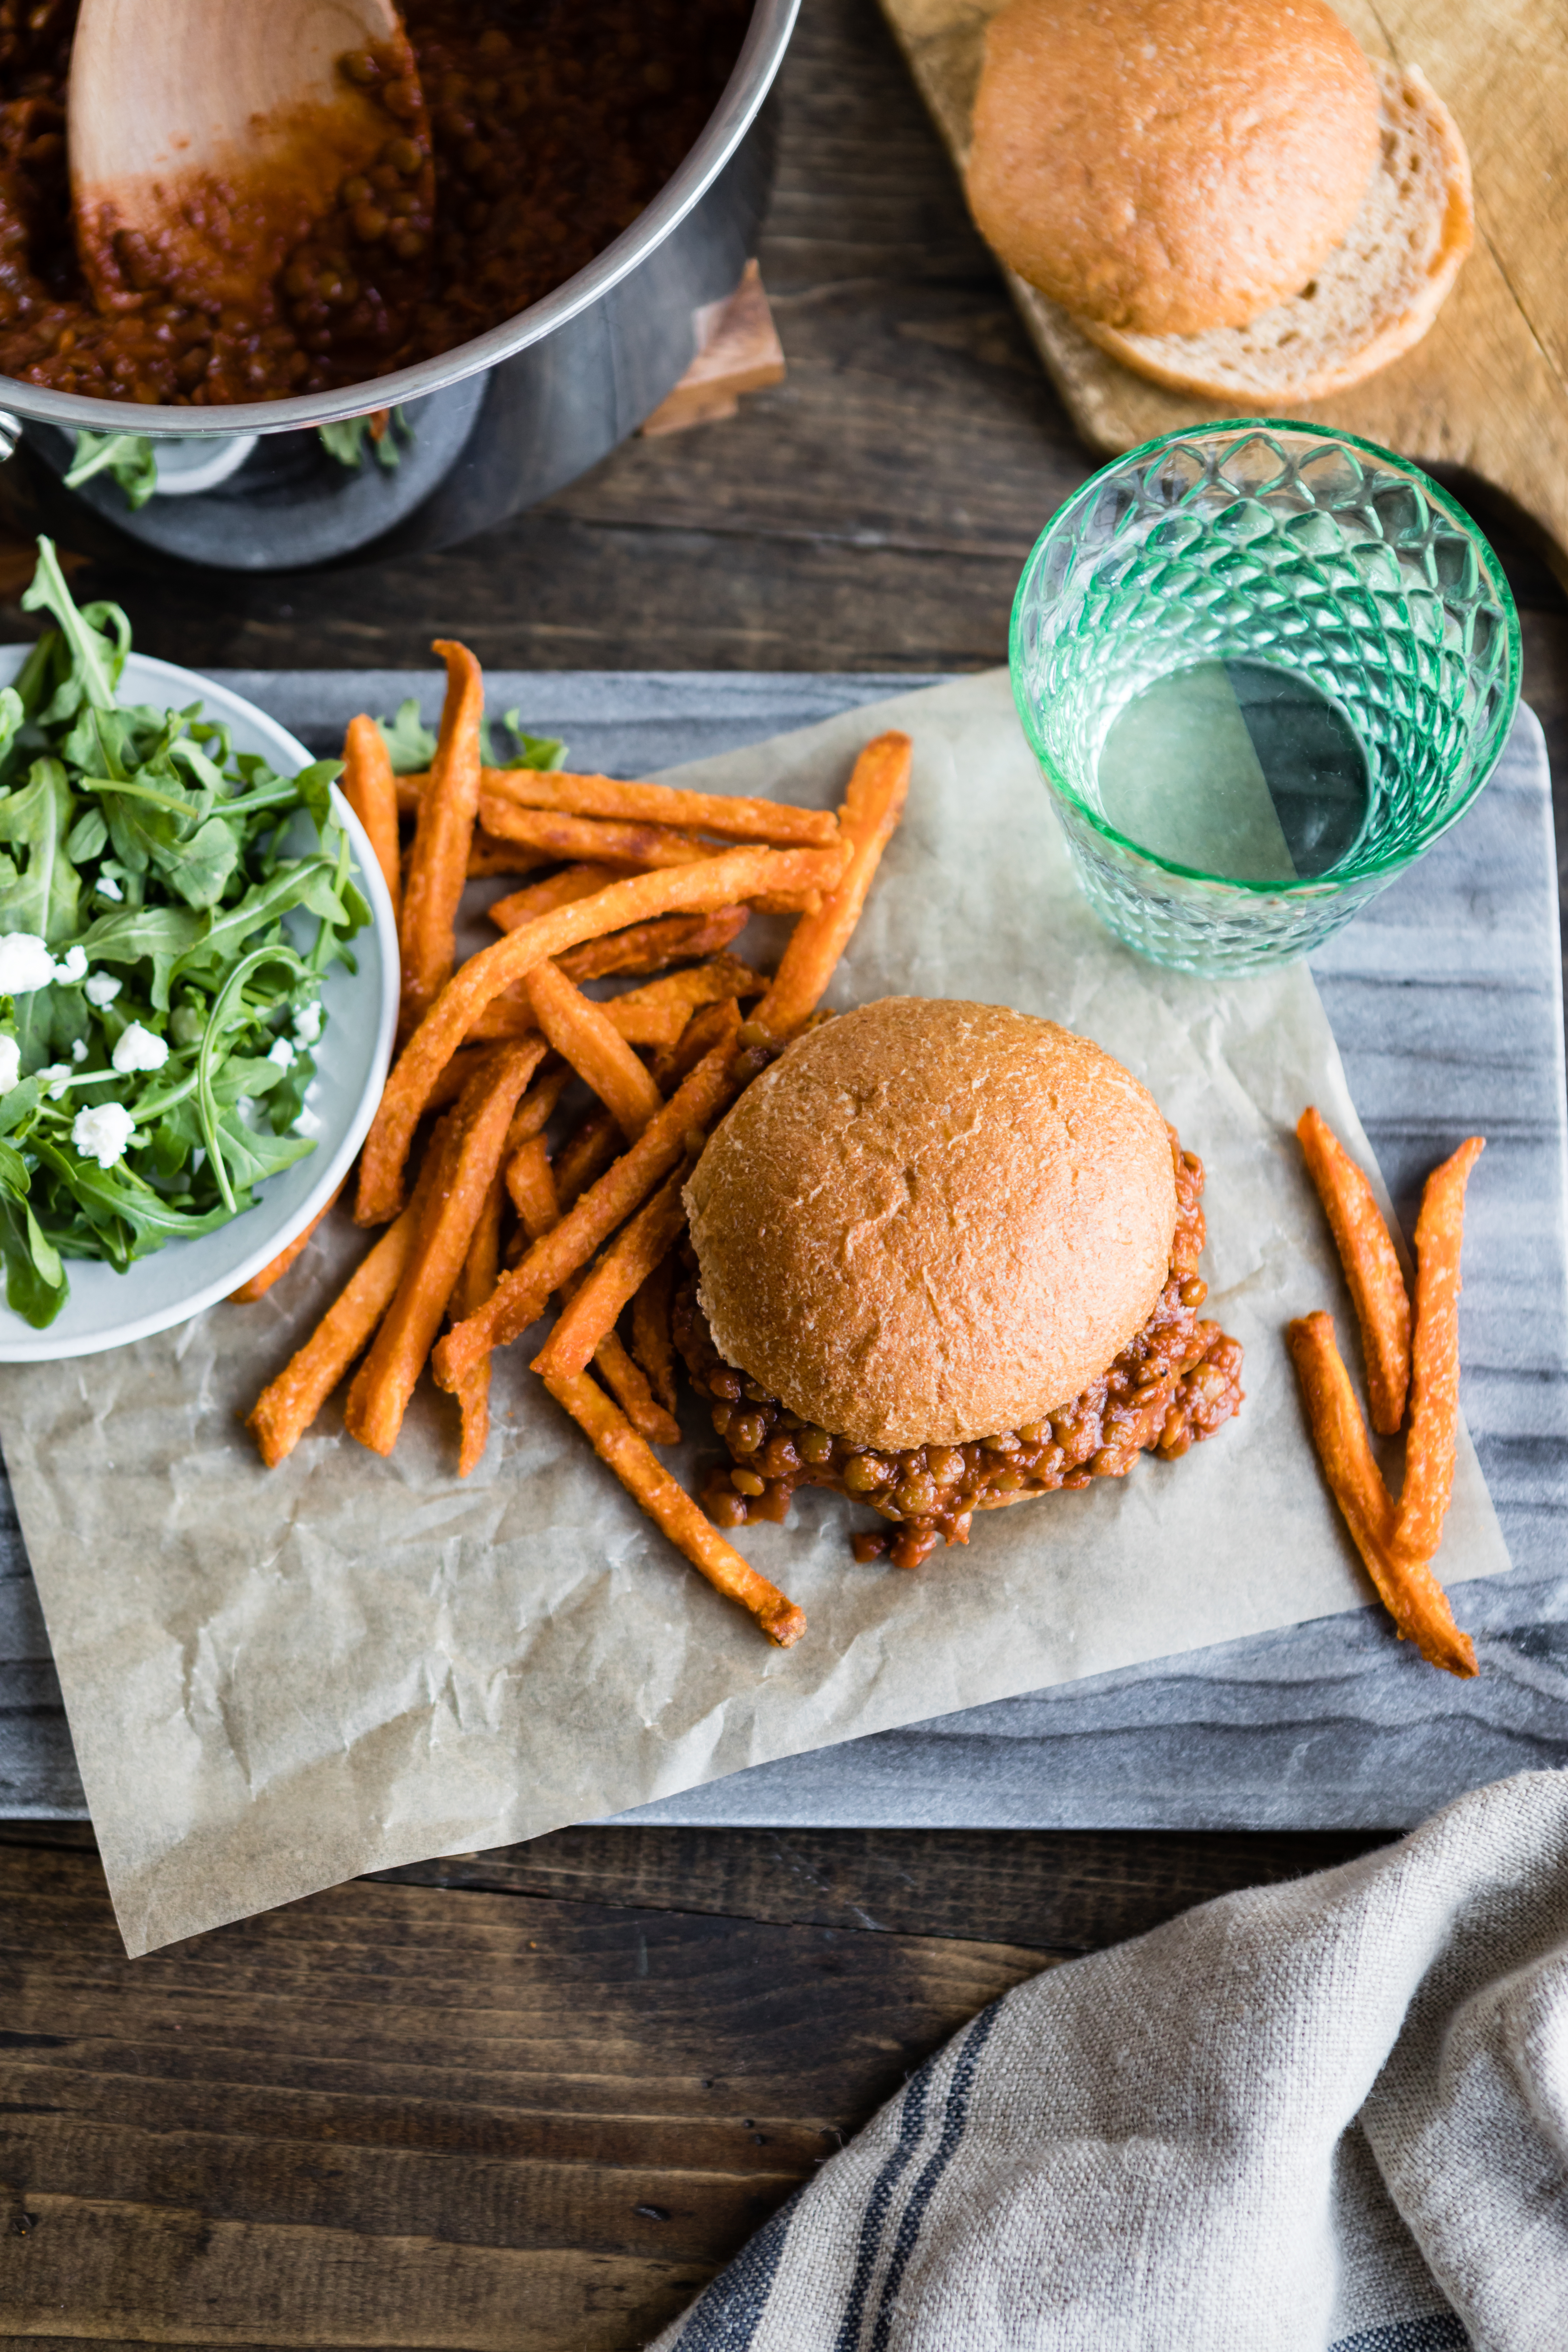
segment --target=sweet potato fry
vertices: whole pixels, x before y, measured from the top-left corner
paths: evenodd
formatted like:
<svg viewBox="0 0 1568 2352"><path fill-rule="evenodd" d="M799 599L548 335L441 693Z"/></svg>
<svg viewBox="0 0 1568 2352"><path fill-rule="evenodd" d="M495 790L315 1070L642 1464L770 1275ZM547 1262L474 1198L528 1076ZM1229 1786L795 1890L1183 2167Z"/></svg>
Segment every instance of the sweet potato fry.
<svg viewBox="0 0 1568 2352"><path fill-rule="evenodd" d="M1360 1326L1373 1427L1382 1434L1395 1434L1403 1422L1410 1367L1410 1306L1404 1276L1387 1227L1364 1172L1352 1160L1314 1107L1307 1108L1296 1127L1308 1169L1329 1222Z"/></svg>
<svg viewBox="0 0 1568 2352"><path fill-rule="evenodd" d="M529 1241L536 1241L559 1223L561 1212L543 1135L536 1134L519 1146L505 1161L505 1186Z"/></svg>
<svg viewBox="0 0 1568 2352"><path fill-rule="evenodd" d="M714 855L715 845L671 827L605 822L529 808L498 796L482 795L479 804L480 820L488 835L563 859L608 860L642 868L660 868L696 862Z"/></svg>
<svg viewBox="0 0 1568 2352"><path fill-rule="evenodd" d="M638 1503L715 1589L748 1611L775 1645L789 1647L805 1632L805 1615L721 1536L592 1378L585 1372L547 1383L552 1395L589 1437L598 1454Z"/></svg>
<svg viewBox="0 0 1568 2352"><path fill-rule="evenodd" d="M390 1454L404 1415L448 1304L500 1160L512 1112L537 1059L529 1045L499 1046L469 1080L444 1137L415 1246L395 1297L349 1393L344 1420L351 1434L372 1450ZM464 1375L479 1362L477 1350Z"/></svg>
<svg viewBox="0 0 1568 2352"><path fill-rule="evenodd" d="M548 960L531 971L526 983L538 1026L556 1052L572 1066L615 1115L628 1140L635 1140L662 1107L662 1097L647 1071L601 1006L586 997Z"/></svg>
<svg viewBox="0 0 1568 2352"><path fill-rule="evenodd" d="M725 999L695 1011L675 1045L656 1051L650 1058L650 1070L656 1084L667 1097L719 1043L731 1040L738 1026L738 1015L731 1001ZM558 1182L563 1182L563 1170L557 1169Z"/></svg>
<svg viewBox="0 0 1568 2352"><path fill-rule="evenodd" d="M344 768L340 785L364 828L392 898L395 918L399 917L402 896L402 874L398 828L396 787L386 741L374 720L362 713L350 720L344 740Z"/></svg>
<svg viewBox="0 0 1568 2352"><path fill-rule="evenodd" d="M767 990L768 981L734 958L722 954L610 1000L604 1008L624 1039L633 1044L671 1046L683 1034L692 1013L702 1005L761 996Z"/></svg>
<svg viewBox="0 0 1568 2352"><path fill-rule="evenodd" d="M470 841L466 871L468 879L518 877L554 862L552 853L535 851L515 843L496 837L477 825Z"/></svg>
<svg viewBox="0 0 1568 2352"><path fill-rule="evenodd" d="M1458 1308L1466 1187L1470 1171L1485 1145L1482 1137L1471 1136L1427 1178L1416 1226L1415 1326L1412 1345L1411 1408L1404 1485L1394 1533L1394 1553L1406 1567L1431 1559L1437 1549L1454 1477L1459 1385Z"/></svg>
<svg viewBox="0 0 1568 2352"><path fill-rule="evenodd" d="M729 1035L703 1058L639 1138L501 1279L487 1306L448 1332L435 1352L434 1370L439 1385L453 1389L479 1353L514 1339L542 1315L550 1297L644 1202L681 1161L690 1132L704 1132L729 1104L739 1084L731 1074L733 1025Z"/></svg>
<svg viewBox="0 0 1568 2352"><path fill-rule="evenodd" d="M579 863L564 866L542 879L494 902L488 910L489 919L500 930L510 932L555 908L592 895L621 877L619 870L605 864ZM579 979L585 975L574 971L568 975Z"/></svg>
<svg viewBox="0 0 1568 2352"><path fill-rule="evenodd" d="M1446 1594L1425 1560L1413 1561L1397 1555L1394 1542L1395 1512L1372 1452L1361 1410L1337 1348L1331 1318L1321 1311L1289 1325L1288 1340L1304 1393L1315 1446L1328 1483L1378 1594L1402 1638L1413 1640L1427 1662L1464 1678L1477 1672L1473 1643L1456 1627Z"/></svg>
<svg viewBox="0 0 1568 2352"><path fill-rule="evenodd" d="M631 1357L613 1328L601 1336L592 1353L594 1365L623 1409L636 1432L653 1444L679 1444L681 1431L673 1415L655 1397L643 1370ZM584 1286L585 1277L579 1273L567 1278L561 1290L563 1304L567 1308Z"/></svg>
<svg viewBox="0 0 1568 2352"><path fill-rule="evenodd" d="M601 1340L614 1329L623 1309L673 1246L686 1223L682 1190L691 1164L687 1159L620 1232L574 1295L531 1368L542 1375L565 1377L585 1370Z"/></svg>
<svg viewBox="0 0 1568 2352"><path fill-rule="evenodd" d="M276 1467L293 1449L373 1335L395 1294L414 1248L440 1139L433 1139L408 1207L376 1242L325 1316L280 1374L262 1392L247 1419L266 1466Z"/></svg>
<svg viewBox="0 0 1568 2352"><path fill-rule="evenodd" d="M508 1133L506 1150L508 1156L528 1139L542 1133L556 1110L561 1096L574 1076L568 1065L556 1062L541 1075L531 1087L519 1106Z"/></svg>
<svg viewBox="0 0 1568 2352"><path fill-rule="evenodd" d="M303 1229L259 1272L230 1295L230 1302L245 1304L258 1302L293 1265L302 1254L319 1227L335 1205L346 1184L346 1176L323 1206Z"/></svg>
<svg viewBox="0 0 1568 2352"><path fill-rule="evenodd" d="M493 1178L473 1233L453 1299L459 1317L476 1310L493 1290L500 1268L500 1226L506 1188L500 1172ZM467 1477L483 1457L489 1428L490 1360L487 1357L474 1367L457 1393L460 1415L459 1477Z"/></svg>
<svg viewBox="0 0 1568 2352"><path fill-rule="evenodd" d="M594 1353L594 1366L615 1397L636 1432L651 1444L672 1445L679 1443L681 1433L679 1423L656 1399L644 1372L629 1353L617 1334L612 1330L602 1339Z"/></svg>
<svg viewBox="0 0 1568 2352"><path fill-rule="evenodd" d="M480 790L485 796L505 798L521 806L586 817L687 828L728 839L782 846L828 846L836 836L836 821L831 814L762 799L705 794L643 781L631 782L565 772L483 768ZM427 774L411 772L395 779L401 814L415 814L428 782Z"/></svg>
<svg viewBox="0 0 1568 2352"><path fill-rule="evenodd" d="M568 950L558 961L561 969L575 982L613 974L652 974L674 964L694 962L725 950L751 919L749 907L735 907L700 915L664 917Z"/></svg>
<svg viewBox="0 0 1568 2352"><path fill-rule="evenodd" d="M362 1152L355 1220L367 1225L384 1222L396 1213L403 1197L405 1163L415 1129L437 1076L493 996L565 949L665 912L709 910L778 888L833 887L844 867L845 850L743 849L727 852L695 865L645 874L613 884L591 897L551 910L489 945L467 961L450 981L398 1056Z"/></svg>
<svg viewBox="0 0 1568 2352"><path fill-rule="evenodd" d="M839 814L840 832L853 845L848 869L816 915L802 916L782 957L774 982L752 1017L776 1037L793 1037L816 1008L853 932L884 850L900 820L907 796L913 749L909 736L892 730L868 742L857 760Z"/></svg>
<svg viewBox="0 0 1568 2352"><path fill-rule="evenodd" d="M489 1048L485 1045L475 1044L463 1046L446 1066L431 1092L426 1106L427 1111L447 1108L457 1101ZM534 1031L540 1059L549 1051L544 1039Z"/></svg>
<svg viewBox="0 0 1568 2352"><path fill-rule="evenodd" d="M632 1307L631 1354L642 1368L658 1402L673 1415L678 1404L674 1347L671 1331L671 1310L676 1265L675 1255L672 1250L650 1272L637 1293Z"/></svg>
<svg viewBox="0 0 1568 2352"><path fill-rule="evenodd" d="M479 730L485 693L479 663L467 648L455 642L437 641L435 648L447 664L447 685L437 748L428 787L420 798L415 839L405 880L400 929L402 966L401 1033L412 1032L452 975L455 958L455 921L465 880L479 802Z"/></svg>
<svg viewBox="0 0 1568 2352"><path fill-rule="evenodd" d="M570 1208L590 1185L597 1181L616 1157L623 1140L617 1121L601 1105L590 1111L563 1145L552 1170L562 1209Z"/></svg>
<svg viewBox="0 0 1568 2352"><path fill-rule="evenodd" d="M595 1005L626 1045L669 1047L682 1035L693 1010L702 1004L763 995L769 982L734 958L719 956ZM541 1026L531 993L533 978L493 999L468 1034L468 1043L527 1035Z"/></svg>
<svg viewBox="0 0 1568 2352"><path fill-rule="evenodd" d="M837 822L829 813L760 799L700 793L647 782L625 782L600 775L527 770L485 770L481 791L527 807L591 818L681 827L730 839L784 846L829 845L836 838Z"/></svg>

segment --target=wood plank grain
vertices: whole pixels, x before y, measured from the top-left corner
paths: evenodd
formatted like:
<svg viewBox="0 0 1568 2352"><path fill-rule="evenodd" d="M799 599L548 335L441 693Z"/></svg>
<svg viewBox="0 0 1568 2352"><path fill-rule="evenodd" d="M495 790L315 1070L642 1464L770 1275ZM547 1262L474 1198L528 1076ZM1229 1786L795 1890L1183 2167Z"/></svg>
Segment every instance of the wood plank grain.
<svg viewBox="0 0 1568 2352"><path fill-rule="evenodd" d="M1145 1931L1186 1907L1242 1886L1278 1881L1348 1860L1381 1841L1362 1832L1279 1835L907 1830L718 1830L627 1824L576 1827L509 1848L437 1860L383 1874L388 1883L499 1891L886 1933L976 1937L1069 1957Z"/></svg>
<svg viewBox="0 0 1568 2352"><path fill-rule="evenodd" d="M1039 1954L999 1943L850 1933L523 1896L360 1883L134 1963L123 1959L96 1861L84 1854L9 1847L0 1863L0 2341L37 2335L179 2343L611 2348L642 2342L965 2016L1041 1966Z"/></svg>

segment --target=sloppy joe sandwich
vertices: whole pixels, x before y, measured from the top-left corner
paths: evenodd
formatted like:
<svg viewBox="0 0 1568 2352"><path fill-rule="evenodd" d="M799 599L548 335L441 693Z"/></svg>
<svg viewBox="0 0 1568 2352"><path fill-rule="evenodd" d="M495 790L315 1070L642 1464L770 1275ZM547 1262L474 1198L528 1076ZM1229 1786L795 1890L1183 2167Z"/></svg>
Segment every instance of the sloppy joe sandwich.
<svg viewBox="0 0 1568 2352"><path fill-rule="evenodd" d="M1128 1472L1142 1450L1175 1457L1232 1417L1241 1401L1239 1345L1200 1316L1203 1173L1133 1076L1089 1039L1002 1006L891 997L836 1018L801 1036L750 1086L710 1139L685 1190L690 1235L673 1320L676 1340L731 1458L706 1484L703 1505L721 1526L784 1517L796 1486L825 1486L868 1502L895 1531L857 1538L856 1555L913 1568L940 1542L966 1541L972 1513Z"/></svg>
<svg viewBox="0 0 1568 2352"><path fill-rule="evenodd" d="M1230 400L1319 397L1361 380L1421 339L1450 289L1474 235L1468 160L1454 119L1417 68L1369 59L1322 0L1009 0L988 26L966 180L975 222L1004 262L1069 312L1087 335L1131 368L1173 390Z"/></svg>

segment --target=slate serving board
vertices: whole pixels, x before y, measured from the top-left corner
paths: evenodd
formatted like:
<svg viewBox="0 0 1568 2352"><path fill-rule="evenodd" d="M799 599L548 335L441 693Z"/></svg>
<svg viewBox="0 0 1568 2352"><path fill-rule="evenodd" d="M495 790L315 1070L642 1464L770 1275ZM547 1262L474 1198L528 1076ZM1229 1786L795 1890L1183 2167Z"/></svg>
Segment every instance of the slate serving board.
<svg viewBox="0 0 1568 2352"><path fill-rule="evenodd" d="M1424 1172L1467 1131L1489 1138L1468 1217L1462 1327L1465 1408L1515 1564L1511 1573L1461 1588L1458 1613L1477 1639L1482 1674L1465 1685L1429 1670L1371 1609L983 1707L749 1770L626 1818L736 1825L1046 1827L1394 1827L1417 1820L1460 1790L1530 1766L1568 1763L1568 1275L1563 997L1549 773L1539 724L1522 710L1498 774L1469 817L1313 963L1363 1118L1409 1232ZM530 673L490 675L491 707L521 706L531 727L566 736L575 763L636 774L754 740L926 682L907 676ZM67 1819L86 1813L46 1638L7 1489L0 1483L0 1814ZM412 691L433 718L441 694L436 674L216 672L223 682L262 704L317 751L332 751L354 709L389 710Z"/></svg>

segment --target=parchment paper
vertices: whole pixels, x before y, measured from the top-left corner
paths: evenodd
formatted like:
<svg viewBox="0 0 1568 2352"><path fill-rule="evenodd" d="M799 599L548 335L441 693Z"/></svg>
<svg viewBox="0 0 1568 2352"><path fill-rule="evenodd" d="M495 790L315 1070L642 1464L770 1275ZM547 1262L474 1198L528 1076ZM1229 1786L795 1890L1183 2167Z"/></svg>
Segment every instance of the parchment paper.
<svg viewBox="0 0 1568 2352"><path fill-rule="evenodd" d="M859 744L884 725L908 728L917 746L910 804L832 997L840 1006L901 991L1006 1003L1089 1034L1137 1072L1207 1169L1209 1310L1246 1344L1247 1400L1237 1423L1180 1461L976 1519L970 1547L941 1552L916 1574L851 1561L847 1533L868 1516L823 1495L798 1499L790 1527L742 1530L742 1547L809 1612L805 1641L783 1654L698 1579L635 1507L527 1372L527 1339L496 1362L496 1429L481 1468L460 1483L450 1401L423 1390L388 1463L344 1438L336 1402L283 1468L264 1472L238 1419L325 1306L364 1242L340 1222L259 1307L219 1307L180 1330L100 1357L0 1373L0 1428L100 1849L128 1949L135 1954L362 1873L604 1816L760 1761L1042 1686L1356 1606L1371 1596L1312 1457L1282 1334L1289 1317L1328 1305L1358 1373L1352 1323L1323 1221L1301 1170L1292 1123L1310 1099L1372 1169L1316 987L1303 966L1230 985L1166 974L1119 948L1080 900L1001 672L901 698L679 772L683 782L834 803ZM1508 1568L1507 1550L1466 1435L1439 1566L1448 1585ZM689 1478L700 1444L671 1461Z"/></svg>

